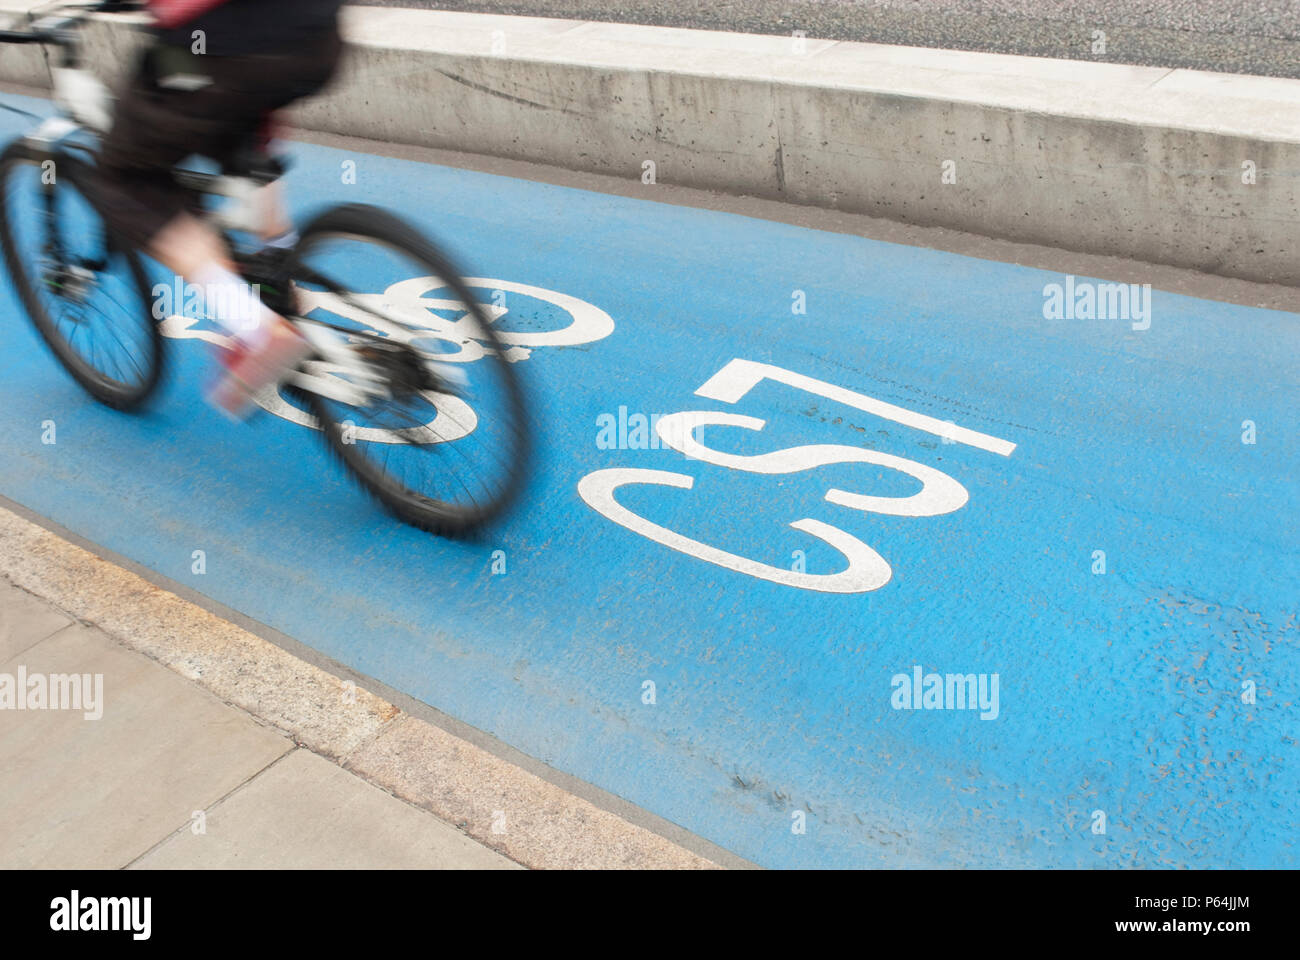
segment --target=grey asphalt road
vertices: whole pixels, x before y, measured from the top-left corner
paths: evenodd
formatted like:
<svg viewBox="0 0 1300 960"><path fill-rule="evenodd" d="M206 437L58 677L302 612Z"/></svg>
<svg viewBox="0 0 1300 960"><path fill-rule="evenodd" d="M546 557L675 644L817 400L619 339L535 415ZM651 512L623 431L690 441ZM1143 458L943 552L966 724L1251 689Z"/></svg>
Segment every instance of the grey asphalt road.
<svg viewBox="0 0 1300 960"><path fill-rule="evenodd" d="M907 0L556 0L351 0L363 4L582 19L773 34L805 30L810 37L862 41L1290 77L1300 77L1300 0ZM1098 46L1097 30L1104 34L1104 49Z"/></svg>

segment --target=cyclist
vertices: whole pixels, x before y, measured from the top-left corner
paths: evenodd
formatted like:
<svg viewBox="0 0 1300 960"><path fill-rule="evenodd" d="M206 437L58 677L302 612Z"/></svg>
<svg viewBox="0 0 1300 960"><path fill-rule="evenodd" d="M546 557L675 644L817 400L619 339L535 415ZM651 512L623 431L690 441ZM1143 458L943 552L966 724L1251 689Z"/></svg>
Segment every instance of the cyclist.
<svg viewBox="0 0 1300 960"><path fill-rule="evenodd" d="M104 142L99 165L106 218L111 227L200 290L223 292L212 299L227 312L216 319L233 335L234 348L222 356L226 372L209 391L209 400L233 417L248 411L252 393L277 381L310 351L291 324L260 300L241 295L245 286L219 233L194 215L197 200L169 175L173 165L195 153L228 165L252 143L265 150L271 113L322 88L333 75L342 50L337 14L344 0L144 0L155 21L153 40L119 94L113 125ZM265 256L290 249L297 239L275 182L258 191Z"/></svg>

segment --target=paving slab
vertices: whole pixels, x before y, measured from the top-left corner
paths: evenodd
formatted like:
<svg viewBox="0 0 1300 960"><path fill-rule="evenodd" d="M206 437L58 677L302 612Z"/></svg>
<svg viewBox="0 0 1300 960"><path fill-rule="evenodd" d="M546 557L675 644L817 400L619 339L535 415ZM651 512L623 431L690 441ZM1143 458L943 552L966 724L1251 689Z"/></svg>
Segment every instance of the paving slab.
<svg viewBox="0 0 1300 960"><path fill-rule="evenodd" d="M75 624L0 664L0 674L73 673L103 675L103 717L87 720L83 710L0 710L0 868L121 868L191 819L192 812L214 803L292 748L290 740L145 657L122 648L99 630Z"/></svg>
<svg viewBox="0 0 1300 960"><path fill-rule="evenodd" d="M518 869L519 865L473 841L449 825L392 796L309 751L296 750L209 811L201 834L193 827L184 828L132 866L141 868L338 869Z"/></svg>
<svg viewBox="0 0 1300 960"><path fill-rule="evenodd" d="M72 619L38 598L0 579L0 662L6 660L72 623Z"/></svg>

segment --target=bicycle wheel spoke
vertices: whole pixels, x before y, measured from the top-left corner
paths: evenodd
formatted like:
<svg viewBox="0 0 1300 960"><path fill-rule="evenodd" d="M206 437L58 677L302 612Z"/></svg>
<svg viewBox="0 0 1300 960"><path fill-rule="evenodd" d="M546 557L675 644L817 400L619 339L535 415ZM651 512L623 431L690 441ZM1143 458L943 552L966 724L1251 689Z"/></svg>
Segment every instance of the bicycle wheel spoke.
<svg viewBox="0 0 1300 960"><path fill-rule="evenodd" d="M91 303L91 307L108 321L106 325L109 333L122 349L129 361L142 378L145 374L137 358L136 353L121 340L117 330L117 325L97 304ZM110 300L117 306L121 306L115 299L109 296Z"/></svg>

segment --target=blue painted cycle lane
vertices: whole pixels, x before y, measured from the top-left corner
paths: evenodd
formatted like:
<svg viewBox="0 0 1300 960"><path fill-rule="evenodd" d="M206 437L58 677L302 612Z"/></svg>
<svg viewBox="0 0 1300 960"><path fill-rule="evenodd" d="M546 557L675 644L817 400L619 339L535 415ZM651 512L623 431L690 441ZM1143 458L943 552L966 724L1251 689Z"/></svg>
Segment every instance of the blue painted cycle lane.
<svg viewBox="0 0 1300 960"><path fill-rule="evenodd" d="M1047 272L722 214L298 144L289 187L298 209L356 200L393 208L454 250L485 290L505 289L505 329L559 328L564 312L525 288L574 297L613 318L613 332L585 343L532 347L520 367L534 393L540 459L521 508L477 543L450 543L391 522L341 472L309 429L266 413L245 427L228 425L198 399L209 358L199 342L172 339L169 384L143 416L117 415L84 397L41 347L7 285L0 294L0 492L51 519L548 762L765 866L1296 866L1297 775L1297 363L1296 316L1152 292L1149 329L1125 319L1044 319L1045 290L1067 279ZM914 672L975 676L986 703L964 710L940 694L908 710ZM697 410L692 458L641 430L641 417L675 427ZM341 183L342 161L356 161L357 184ZM48 420L57 423L57 443L40 442ZM22 126L0 115L0 137Z"/></svg>

